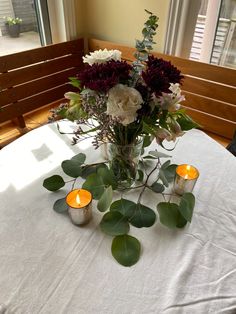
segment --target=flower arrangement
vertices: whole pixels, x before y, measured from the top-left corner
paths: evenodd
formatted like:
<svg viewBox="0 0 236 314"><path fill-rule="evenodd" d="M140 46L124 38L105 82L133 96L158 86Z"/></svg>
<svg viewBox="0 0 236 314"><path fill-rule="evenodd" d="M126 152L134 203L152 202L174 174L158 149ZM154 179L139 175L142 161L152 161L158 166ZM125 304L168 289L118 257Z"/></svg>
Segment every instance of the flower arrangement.
<svg viewBox="0 0 236 314"><path fill-rule="evenodd" d="M62 162L61 167L65 174L71 176L72 180L66 181L59 175L54 175L44 180L43 186L50 191L55 191L72 182L72 190L78 178L85 180L81 187L91 192L94 200L97 200L97 210L105 213L101 220L100 225L102 231L114 237L111 250L114 257L119 263L125 266L130 266L136 263L140 256L140 244L139 240L129 235L130 225L140 228L153 226L156 219L156 213L152 209L142 203L142 198L146 190L150 190L155 194L162 194L164 201L157 203L156 208L159 214L160 222L170 228L181 228L191 221L195 200L193 193L184 193L179 199L177 203L171 202L172 193L168 190L166 194L164 189L169 188L175 176L176 165L169 160L162 163L161 159L171 157L156 150L151 150L144 156L140 157L153 140L164 147L163 140L174 141L186 131L198 125L180 107L180 102L184 100L180 87L183 79L180 71L169 62L149 54L154 43L153 37L156 33L158 17L147 11L149 16L142 31L143 39L136 41L135 61L131 64L121 60L121 52L117 50L98 50L87 55L82 59L86 65L74 78L70 78L71 83L79 91L66 93L67 103L61 104L53 113L53 118L62 117L77 122L79 126L74 134L73 143L88 137L93 137L93 143L96 149L105 142L109 143L110 162L107 167L107 161L93 164L86 164L86 154L80 153L70 159ZM55 211L60 213L68 210L66 197L56 201L53 206ZM124 191L134 189L140 192L136 203L124 197ZM113 190L122 191L121 198L113 201ZM128 182L127 186L120 183ZM131 185L136 181L136 185Z"/></svg>
<svg viewBox="0 0 236 314"><path fill-rule="evenodd" d="M158 18L149 11L150 16L142 32L144 36L143 40L136 40L136 46L137 52L135 53L136 61L131 64L121 60L121 52L117 50L101 50L95 51L82 58L86 66L78 73L76 78L71 78L71 84L78 89L78 93L70 92L64 95L69 101L54 111L54 116L58 115L88 126L92 131L96 130L94 137L94 144L97 148L104 140L120 145L134 144L138 136L149 135L162 145L163 140L171 141L182 135L184 131L188 130L198 125L180 108L180 102L184 100L180 87L184 77L179 70L168 61L150 55L154 41L153 37L156 33ZM74 142L88 135L87 128L85 134L81 128L75 132ZM91 118L98 123L91 125Z"/></svg>

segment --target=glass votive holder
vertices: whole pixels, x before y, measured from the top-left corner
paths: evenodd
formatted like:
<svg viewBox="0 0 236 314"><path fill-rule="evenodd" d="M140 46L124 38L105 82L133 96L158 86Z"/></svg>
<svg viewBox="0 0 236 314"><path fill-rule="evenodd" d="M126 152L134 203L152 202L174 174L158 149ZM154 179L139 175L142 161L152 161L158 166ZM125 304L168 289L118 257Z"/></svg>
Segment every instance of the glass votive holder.
<svg viewBox="0 0 236 314"><path fill-rule="evenodd" d="M68 211L71 221L76 225L83 225L88 223L92 217L92 194L88 191L84 189L75 189L68 193L66 197L66 202L68 206Z"/></svg>
<svg viewBox="0 0 236 314"><path fill-rule="evenodd" d="M188 192L192 192L193 189L199 176L199 172L194 166L186 164L184 164L177 166L174 184L174 191L176 194L183 195L183 194Z"/></svg>

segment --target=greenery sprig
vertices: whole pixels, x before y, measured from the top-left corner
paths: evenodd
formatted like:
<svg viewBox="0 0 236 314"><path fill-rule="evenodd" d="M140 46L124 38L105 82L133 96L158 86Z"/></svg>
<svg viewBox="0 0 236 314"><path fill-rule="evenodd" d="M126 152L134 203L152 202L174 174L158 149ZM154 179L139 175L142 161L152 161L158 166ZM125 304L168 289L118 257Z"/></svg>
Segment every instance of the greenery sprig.
<svg viewBox="0 0 236 314"><path fill-rule="evenodd" d="M130 188L140 190L137 201L135 202L123 197L124 191L117 191L122 193L120 199L113 201L113 192L118 189L116 178L105 162L90 164L86 164L86 155L82 153L77 154L69 160L65 160L60 164L64 173L73 179L66 181L59 175L54 175L45 179L43 185L48 191L56 191L62 188L67 184L71 184L71 190L73 189L78 178L84 178L83 188L91 192L94 200L97 200L97 209L104 214L101 220L100 225L101 230L106 234L114 237L111 246L111 251L114 258L123 266L132 266L139 260L141 245L138 239L128 234L131 226L138 228L150 227L156 222L156 214L154 210L142 204L142 197L147 189L151 191L155 194L161 194L164 201L157 203L156 208L159 215L160 222L168 228L183 228L186 224L191 222L195 201L193 193L186 193L180 198L178 203L171 202L172 193L165 193L165 189L173 182L175 175L176 164L171 164L170 159L161 164L161 159L171 157L155 150L156 151L150 151L141 159L138 174L139 183L135 186ZM65 198L58 199L54 204L53 209L60 214L68 210ZM168 202L166 199L167 195L169 198ZM150 163L153 165L150 170Z"/></svg>
<svg viewBox="0 0 236 314"><path fill-rule="evenodd" d="M133 63L133 68L135 73L138 75L141 73L144 68L144 66L143 62L147 61L150 51L153 50L153 46L155 43L153 39L153 38L156 34L156 30L158 27L157 21L158 23L159 18L151 12L147 10L145 10L148 15L149 13L149 17L147 21L145 22L144 27L142 30L143 39L141 40L136 39L136 43L135 45L136 51L134 55L136 59Z"/></svg>

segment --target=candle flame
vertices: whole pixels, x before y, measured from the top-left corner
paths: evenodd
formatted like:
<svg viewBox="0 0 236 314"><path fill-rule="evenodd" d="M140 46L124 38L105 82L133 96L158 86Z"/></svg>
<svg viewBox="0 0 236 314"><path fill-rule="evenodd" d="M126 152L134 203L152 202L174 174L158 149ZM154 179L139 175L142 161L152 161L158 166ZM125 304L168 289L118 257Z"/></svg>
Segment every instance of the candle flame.
<svg viewBox="0 0 236 314"><path fill-rule="evenodd" d="M187 165L186 170L189 171L191 167L190 165Z"/></svg>
<svg viewBox="0 0 236 314"><path fill-rule="evenodd" d="M81 202L79 194L79 192L76 196L76 202L79 206L81 203Z"/></svg>

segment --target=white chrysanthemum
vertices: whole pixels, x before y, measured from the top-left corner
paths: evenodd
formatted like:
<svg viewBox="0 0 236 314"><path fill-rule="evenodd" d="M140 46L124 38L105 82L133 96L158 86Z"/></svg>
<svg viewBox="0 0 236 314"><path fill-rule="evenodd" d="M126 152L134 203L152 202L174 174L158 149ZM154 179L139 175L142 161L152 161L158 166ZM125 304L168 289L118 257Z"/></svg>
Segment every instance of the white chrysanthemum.
<svg viewBox="0 0 236 314"><path fill-rule="evenodd" d="M87 54L84 58L83 56L83 61L84 63L88 63L90 66L94 64L94 63L98 63L98 64L106 62L111 60L120 61L121 61L121 52L118 50L106 50L108 49L100 50L102 49L89 53L91 54Z"/></svg>
<svg viewBox="0 0 236 314"><path fill-rule="evenodd" d="M123 125L125 126L135 121L137 114L137 110L141 108L143 101L141 94L135 89L121 84L117 84L117 85L110 89L108 94L107 109L107 114L112 116L112 118L118 118Z"/></svg>

